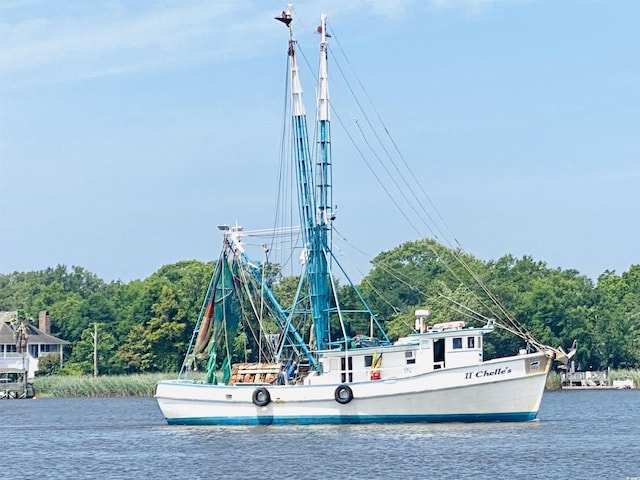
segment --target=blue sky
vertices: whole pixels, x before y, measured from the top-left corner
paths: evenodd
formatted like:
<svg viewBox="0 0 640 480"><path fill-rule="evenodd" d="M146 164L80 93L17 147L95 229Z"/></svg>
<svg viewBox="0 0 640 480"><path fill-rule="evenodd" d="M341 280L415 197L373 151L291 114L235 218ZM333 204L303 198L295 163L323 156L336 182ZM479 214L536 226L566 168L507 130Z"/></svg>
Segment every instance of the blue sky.
<svg viewBox="0 0 640 480"><path fill-rule="evenodd" d="M216 224L239 222L249 228L268 227L279 142L287 33L273 18L285 5L274 1L99 2L1 1L0 6L0 219L0 274L78 264L108 281L145 278L163 265L191 258L207 261L217 257L220 239ZM574 269L594 279L608 268L621 273L640 260L640 1L437 0L385 2L324 0L296 4L298 40L315 47L313 32L321 12L329 15L330 25L418 180L466 251L486 261L507 254L532 256L554 268ZM418 237L390 207L390 202L370 188L357 158L339 145L334 135L335 199L339 206L338 228L351 242L372 256ZM367 272L367 261L358 260L355 278Z"/></svg>

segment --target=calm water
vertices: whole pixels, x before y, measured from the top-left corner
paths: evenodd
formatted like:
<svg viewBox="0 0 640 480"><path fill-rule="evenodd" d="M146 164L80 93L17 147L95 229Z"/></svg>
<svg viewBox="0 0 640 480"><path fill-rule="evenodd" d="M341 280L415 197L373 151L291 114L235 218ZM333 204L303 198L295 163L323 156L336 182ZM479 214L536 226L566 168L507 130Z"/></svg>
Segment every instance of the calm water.
<svg viewBox="0 0 640 480"><path fill-rule="evenodd" d="M368 426L193 427L167 426L153 398L120 399L49 399L0 401L0 443L3 455L0 465L0 478L33 479L138 479L254 479L324 479L329 478L352 479L396 478L401 479L518 479L522 478L613 479L640 478L640 390L551 392L545 394L538 421L520 424L423 424Z"/></svg>

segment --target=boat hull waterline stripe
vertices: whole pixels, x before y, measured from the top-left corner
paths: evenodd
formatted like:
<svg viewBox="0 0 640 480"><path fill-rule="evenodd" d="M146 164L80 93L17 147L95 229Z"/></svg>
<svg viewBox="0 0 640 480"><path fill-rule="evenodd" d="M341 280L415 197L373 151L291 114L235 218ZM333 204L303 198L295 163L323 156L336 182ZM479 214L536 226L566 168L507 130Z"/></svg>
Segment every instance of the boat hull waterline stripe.
<svg viewBox="0 0 640 480"><path fill-rule="evenodd" d="M169 425L302 425L325 424L410 423L447 423L451 422L466 423L511 422L528 422L536 419L538 412L514 412L509 413L463 414L425 415L342 415L291 417L264 416L256 417L212 417L171 419L167 420Z"/></svg>

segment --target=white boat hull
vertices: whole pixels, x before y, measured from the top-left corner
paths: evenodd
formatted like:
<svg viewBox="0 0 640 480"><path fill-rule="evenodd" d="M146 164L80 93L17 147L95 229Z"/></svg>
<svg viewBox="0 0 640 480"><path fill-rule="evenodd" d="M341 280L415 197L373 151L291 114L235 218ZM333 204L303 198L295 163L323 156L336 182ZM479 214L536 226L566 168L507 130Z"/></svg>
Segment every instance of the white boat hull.
<svg viewBox="0 0 640 480"><path fill-rule="evenodd" d="M180 380L159 382L156 395L159 406L169 424L204 425L309 424L437 422L529 421L536 418L544 390L551 359L542 353L537 353L495 360L472 366L439 370L403 378L394 378L348 384L353 393L353 399L345 404L338 403L334 395L340 384L279 386L273 385L212 385ZM262 386L269 391L271 400L266 406L256 406L253 401L254 392Z"/></svg>

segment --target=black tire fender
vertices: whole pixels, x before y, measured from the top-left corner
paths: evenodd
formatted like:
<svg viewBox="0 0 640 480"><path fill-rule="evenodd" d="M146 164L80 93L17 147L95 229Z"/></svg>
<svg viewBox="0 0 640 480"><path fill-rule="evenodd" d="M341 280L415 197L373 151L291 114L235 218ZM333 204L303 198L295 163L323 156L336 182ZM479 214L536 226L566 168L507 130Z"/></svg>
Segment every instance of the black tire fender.
<svg viewBox="0 0 640 480"><path fill-rule="evenodd" d="M270 392L264 387L260 387L253 391L252 400L255 405L259 407L263 407L267 405L271 402Z"/></svg>
<svg viewBox="0 0 640 480"><path fill-rule="evenodd" d="M336 389L334 393L334 397L337 402L341 404L348 404L353 398L353 393L351 388L347 385L339 385Z"/></svg>

